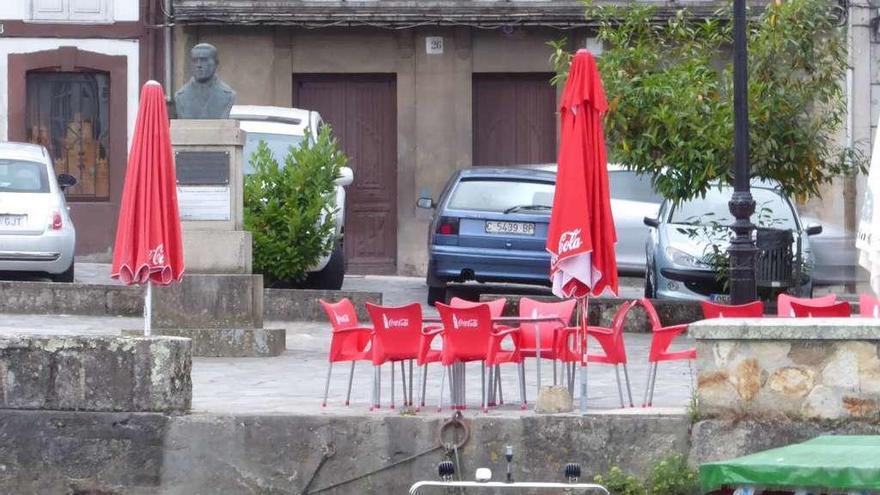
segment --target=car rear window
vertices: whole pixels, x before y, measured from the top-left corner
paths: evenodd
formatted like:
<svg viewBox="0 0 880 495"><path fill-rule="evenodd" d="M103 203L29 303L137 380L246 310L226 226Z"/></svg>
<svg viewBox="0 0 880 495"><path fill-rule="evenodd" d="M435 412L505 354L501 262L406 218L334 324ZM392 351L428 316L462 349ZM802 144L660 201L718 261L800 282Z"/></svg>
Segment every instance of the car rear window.
<svg viewBox="0 0 880 495"><path fill-rule="evenodd" d="M450 209L479 211L502 212L519 207L523 208L521 212L549 214L549 208L552 207L555 184L545 182L504 179L464 179L454 188L447 206ZM548 207L545 209L528 210L529 206Z"/></svg>
<svg viewBox="0 0 880 495"><path fill-rule="evenodd" d="M649 176L637 174L633 171L620 170L618 171L609 171L609 180L610 194L613 199L633 201L653 203L660 203L663 198L654 189Z"/></svg>
<svg viewBox="0 0 880 495"><path fill-rule="evenodd" d="M49 192L49 183L45 165L41 163L26 161L6 159L0 159L0 192L23 193L42 193Z"/></svg>
<svg viewBox="0 0 880 495"><path fill-rule="evenodd" d="M304 137L286 134L248 132L243 151L244 161L244 174L252 174L254 169L250 162L252 155L256 150L260 141L265 141L275 159L282 168L285 164L285 159L291 146L299 146Z"/></svg>

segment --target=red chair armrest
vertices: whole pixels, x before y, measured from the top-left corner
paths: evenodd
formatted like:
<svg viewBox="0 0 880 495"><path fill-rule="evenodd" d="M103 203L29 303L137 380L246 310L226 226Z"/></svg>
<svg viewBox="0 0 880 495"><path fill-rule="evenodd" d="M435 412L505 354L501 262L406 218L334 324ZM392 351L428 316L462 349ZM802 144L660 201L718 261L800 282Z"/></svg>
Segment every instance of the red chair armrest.
<svg viewBox="0 0 880 495"><path fill-rule="evenodd" d="M436 335L442 332L445 329L442 327L433 326L429 326L424 328L421 330L422 335L428 336L431 335Z"/></svg>
<svg viewBox="0 0 880 495"><path fill-rule="evenodd" d="M337 329L333 329L333 333L339 334L343 333L364 332L370 333L370 334L374 333L374 329L371 327L348 327L350 328Z"/></svg>

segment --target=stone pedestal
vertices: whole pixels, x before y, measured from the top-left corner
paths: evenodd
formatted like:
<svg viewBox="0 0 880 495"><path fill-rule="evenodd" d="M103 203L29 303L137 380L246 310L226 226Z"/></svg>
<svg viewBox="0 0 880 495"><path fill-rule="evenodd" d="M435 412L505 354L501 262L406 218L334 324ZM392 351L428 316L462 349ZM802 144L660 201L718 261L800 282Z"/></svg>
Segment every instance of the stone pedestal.
<svg viewBox="0 0 880 495"><path fill-rule="evenodd" d="M280 355L285 349L285 331L281 329L263 329L263 284L261 275L252 275L252 239L250 233L243 230L243 164L242 149L246 136L235 120L171 120L171 138L174 149L183 237L186 272L181 283L155 289L152 318L153 333L160 335L192 338L193 355L204 357L262 357Z"/></svg>

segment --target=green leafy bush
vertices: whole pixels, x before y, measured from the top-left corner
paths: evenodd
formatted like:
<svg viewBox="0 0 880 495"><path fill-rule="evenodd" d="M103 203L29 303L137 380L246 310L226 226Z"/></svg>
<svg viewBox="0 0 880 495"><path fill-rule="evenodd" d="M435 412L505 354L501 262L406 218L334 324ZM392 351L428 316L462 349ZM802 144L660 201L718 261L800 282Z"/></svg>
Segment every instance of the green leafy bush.
<svg viewBox="0 0 880 495"><path fill-rule="evenodd" d="M662 459L652 465L646 485L648 495L695 495L699 494L699 488L697 472L689 467L683 455L679 454Z"/></svg>
<svg viewBox="0 0 880 495"><path fill-rule="evenodd" d="M337 141L332 137L330 125L324 125L315 140L308 133L300 146L290 147L281 167L264 141L249 159L255 172L244 179L244 226L253 236L253 266L255 273L263 273L267 286L279 282L303 282L308 270L333 249L334 243L335 184L341 167L347 164L347 156L339 150Z"/></svg>
<svg viewBox="0 0 880 495"><path fill-rule="evenodd" d="M595 475L594 482L603 486L608 489L611 494L618 495L645 495L645 488L642 482L632 475L623 471L617 466L612 466L605 475Z"/></svg>

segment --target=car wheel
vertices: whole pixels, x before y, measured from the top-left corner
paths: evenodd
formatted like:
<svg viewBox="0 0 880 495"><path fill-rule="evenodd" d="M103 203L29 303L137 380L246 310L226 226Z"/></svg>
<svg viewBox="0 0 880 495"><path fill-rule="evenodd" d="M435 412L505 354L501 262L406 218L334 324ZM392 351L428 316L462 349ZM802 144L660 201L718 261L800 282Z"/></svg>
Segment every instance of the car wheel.
<svg viewBox="0 0 880 495"><path fill-rule="evenodd" d="M427 303L432 306L437 302L446 303L447 287L445 286L428 286Z"/></svg>
<svg viewBox="0 0 880 495"><path fill-rule="evenodd" d="M75 264L73 260L67 270L61 273L57 274L50 274L50 278L55 282L70 283L74 282L74 266Z"/></svg>
<svg viewBox="0 0 880 495"><path fill-rule="evenodd" d="M654 278L653 274L655 270L651 267L646 267L644 289L644 297L650 299L656 298L656 292Z"/></svg>
<svg viewBox="0 0 880 495"><path fill-rule="evenodd" d="M323 290L341 290L344 281L345 269L345 262L344 249L342 245L337 243L326 266L319 272L310 273L307 278L306 287Z"/></svg>

